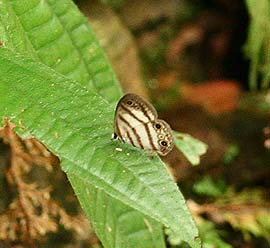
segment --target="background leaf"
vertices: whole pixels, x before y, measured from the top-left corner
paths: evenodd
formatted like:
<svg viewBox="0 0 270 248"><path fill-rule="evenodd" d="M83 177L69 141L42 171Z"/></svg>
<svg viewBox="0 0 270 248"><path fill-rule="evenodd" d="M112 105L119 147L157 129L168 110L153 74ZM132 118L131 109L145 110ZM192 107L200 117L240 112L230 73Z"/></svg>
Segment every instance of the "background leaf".
<svg viewBox="0 0 270 248"><path fill-rule="evenodd" d="M270 82L270 75L269 71L270 61L270 48L268 43L270 38L270 23L269 19L270 11L270 4L269 0L253 1L255 0L246 0L246 5L248 9L251 20L249 26L248 37L245 46L245 55L249 58L251 62L250 66L249 79L249 85L252 90L258 89L259 83L261 80L261 84L264 89L269 88Z"/></svg>
<svg viewBox="0 0 270 248"><path fill-rule="evenodd" d="M194 138L188 134L180 133L175 131L174 133L175 139L175 144L177 147L184 155L192 165L198 165L200 162L200 156L201 156L206 153L207 149L207 145L199 140Z"/></svg>

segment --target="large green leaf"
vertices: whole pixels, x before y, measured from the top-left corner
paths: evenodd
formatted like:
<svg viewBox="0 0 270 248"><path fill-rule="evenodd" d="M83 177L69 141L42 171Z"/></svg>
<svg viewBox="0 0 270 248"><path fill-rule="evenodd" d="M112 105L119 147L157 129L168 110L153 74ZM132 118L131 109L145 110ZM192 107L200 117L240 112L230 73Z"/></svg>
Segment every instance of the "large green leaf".
<svg viewBox="0 0 270 248"><path fill-rule="evenodd" d="M0 40L5 46L18 52L26 54L41 61L62 74L70 78L79 82L89 89L94 88L110 102L114 102L120 97L121 93L118 83L103 51L100 47L98 42L86 19L80 12L71 0L0 0Z"/></svg>
<svg viewBox="0 0 270 248"><path fill-rule="evenodd" d="M20 133L29 133L41 141L61 159L61 164L71 181L85 210L89 210L89 206L93 205L93 199L86 197L87 193L93 191L93 186L97 189L105 192L113 199L145 215L158 221L171 229L174 235L187 242L192 247L200 247L196 227L187 209L185 202L178 189L169 176L164 166L156 155L151 159L145 151L111 140L114 106L110 105L97 94L89 91L77 83L69 80L43 65L14 54L5 49L0 49L0 90L1 94L0 115L8 117L18 125ZM96 221L102 209L98 203L95 207ZM107 247L117 247L110 243ZM123 152L117 151L119 146ZM94 215L88 212L89 217ZM109 231L105 229L105 234ZM104 219L100 221L105 223ZM106 199L105 195L101 196Z"/></svg>

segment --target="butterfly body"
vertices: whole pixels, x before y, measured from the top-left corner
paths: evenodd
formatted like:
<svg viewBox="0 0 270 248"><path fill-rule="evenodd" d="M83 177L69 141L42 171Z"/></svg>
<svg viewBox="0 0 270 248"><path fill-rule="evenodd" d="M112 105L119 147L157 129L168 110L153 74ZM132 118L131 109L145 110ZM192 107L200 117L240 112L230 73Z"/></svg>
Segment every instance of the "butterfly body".
<svg viewBox="0 0 270 248"><path fill-rule="evenodd" d="M174 141L172 131L168 123L163 120L159 119L156 111L152 105L143 99L139 96L134 94L127 94L121 98L117 105L115 113L115 121L114 136L118 138L124 142L129 143L136 147L156 152L164 156L173 149Z"/></svg>

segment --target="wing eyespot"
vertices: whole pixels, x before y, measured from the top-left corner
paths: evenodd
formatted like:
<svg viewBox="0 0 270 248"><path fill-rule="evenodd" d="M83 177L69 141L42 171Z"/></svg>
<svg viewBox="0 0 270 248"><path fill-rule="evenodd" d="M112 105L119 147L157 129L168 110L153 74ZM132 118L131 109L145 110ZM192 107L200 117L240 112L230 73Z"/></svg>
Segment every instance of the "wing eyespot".
<svg viewBox="0 0 270 248"><path fill-rule="evenodd" d="M155 123L155 127L158 129L162 128L161 127L161 125L157 123L156 125Z"/></svg>
<svg viewBox="0 0 270 248"><path fill-rule="evenodd" d="M161 145L165 147L167 147L168 143L165 141L161 141Z"/></svg>

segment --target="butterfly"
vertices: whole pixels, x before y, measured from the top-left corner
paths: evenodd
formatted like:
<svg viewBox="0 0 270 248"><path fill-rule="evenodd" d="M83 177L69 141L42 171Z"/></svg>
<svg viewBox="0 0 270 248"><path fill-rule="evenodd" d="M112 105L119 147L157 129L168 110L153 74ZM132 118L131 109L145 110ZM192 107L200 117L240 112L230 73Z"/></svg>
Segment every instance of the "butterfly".
<svg viewBox="0 0 270 248"><path fill-rule="evenodd" d="M164 156L168 154L172 149L174 145L174 139L173 135L172 130L168 123L158 118L157 112L153 106L148 102L139 96L135 94L126 94L120 99L118 103L115 111L114 128L114 138L130 144L136 147L148 150L152 152L157 152L159 155Z"/></svg>

